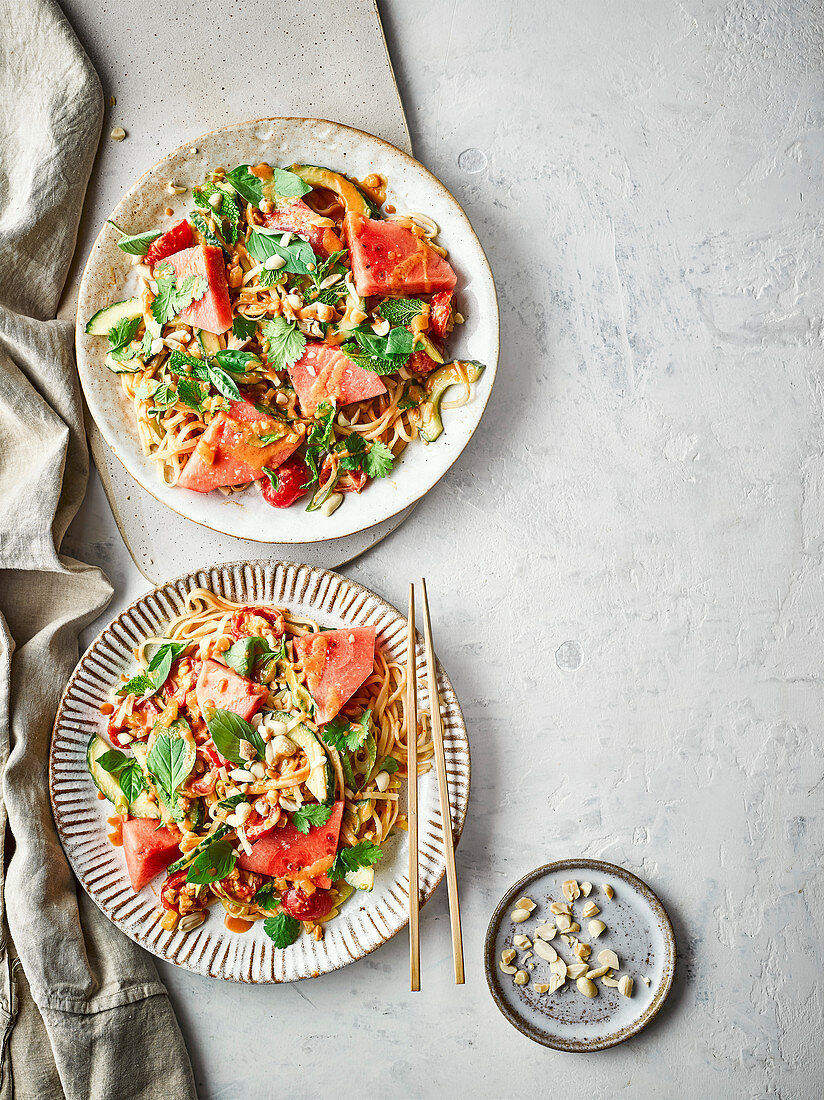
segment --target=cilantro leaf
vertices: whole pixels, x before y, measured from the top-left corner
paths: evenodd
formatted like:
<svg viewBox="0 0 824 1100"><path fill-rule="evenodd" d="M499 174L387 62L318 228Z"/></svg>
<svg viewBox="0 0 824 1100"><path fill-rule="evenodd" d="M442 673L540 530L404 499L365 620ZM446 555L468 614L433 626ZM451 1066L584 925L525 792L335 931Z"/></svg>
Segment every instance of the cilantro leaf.
<svg viewBox="0 0 824 1100"><path fill-rule="evenodd" d="M193 303L203 297L208 289L207 280L202 275L190 276L178 287L174 270L169 273L158 273L156 277L157 293L151 305L152 314L159 324L166 324Z"/></svg>
<svg viewBox="0 0 824 1100"><path fill-rule="evenodd" d="M131 255L145 255L153 241L157 239L161 235L160 231L155 231L132 235L123 234L117 225L109 220L109 224L113 225L115 229L122 234L120 238L117 243L117 247L123 251Z"/></svg>
<svg viewBox="0 0 824 1100"><path fill-rule="evenodd" d="M348 751L353 752L358 750L365 742L369 734L369 725L371 717L371 710L366 710L357 724L340 715L324 726L320 732L325 743L341 752Z"/></svg>
<svg viewBox="0 0 824 1100"><path fill-rule="evenodd" d="M234 337L239 340L247 340L255 337L257 329L257 321L239 315L234 317L232 325L232 332Z"/></svg>
<svg viewBox="0 0 824 1100"><path fill-rule="evenodd" d="M398 761L395 757L387 756L381 763L378 771L384 771L390 774L394 774L400 766Z"/></svg>
<svg viewBox="0 0 824 1100"><path fill-rule="evenodd" d="M263 337L268 343L267 359L271 369L284 370L294 365L303 354L306 344L306 338L300 331L296 323L291 323L281 316L276 316L262 325Z"/></svg>
<svg viewBox="0 0 824 1100"><path fill-rule="evenodd" d="M316 827L324 825L331 815L333 806L325 804L310 804L303 806L292 813L291 822L300 833L307 835L310 827Z"/></svg>
<svg viewBox="0 0 824 1100"><path fill-rule="evenodd" d="M272 910L277 908L279 904L279 898L274 892L274 884L271 882L266 883L257 890L252 900L255 905L264 910Z"/></svg>
<svg viewBox="0 0 824 1100"><path fill-rule="evenodd" d="M380 478L388 476L393 467L394 458L389 447L380 441L375 441L363 459L363 468L369 477Z"/></svg>
<svg viewBox="0 0 824 1100"><path fill-rule="evenodd" d="M204 850L199 853L189 867L186 879L187 883L206 885L220 880L227 877L233 870L237 860L237 853L226 838L220 838L209 843Z"/></svg>
<svg viewBox="0 0 824 1100"><path fill-rule="evenodd" d="M240 753L240 741L244 740L252 744L261 760L265 759L265 744L259 732L239 715L233 712L216 708L206 720L207 727L218 752L224 757L244 767L249 763Z"/></svg>
<svg viewBox="0 0 824 1100"><path fill-rule="evenodd" d="M311 275L310 264L317 266L317 257L309 243L294 236L285 247L280 242L286 231L277 229L275 236L271 231L256 229L251 232L246 244L249 254L262 263L274 256L279 256L286 262L280 270L296 274Z"/></svg>
<svg viewBox="0 0 824 1100"><path fill-rule="evenodd" d="M418 299L391 298L382 300L378 308L381 315L393 325L406 326L422 312L424 303Z"/></svg>
<svg viewBox="0 0 824 1100"><path fill-rule="evenodd" d="M131 318L124 318L112 327L108 333L109 347L111 351L115 351L130 343L134 336L141 322L142 316Z"/></svg>
<svg viewBox="0 0 824 1100"><path fill-rule="evenodd" d="M370 866L382 859L383 853L379 846L370 841L366 840L358 843L351 847L342 848L338 853L329 874L330 880L337 881L344 877L347 872L355 871L362 867Z"/></svg>
<svg viewBox="0 0 824 1100"><path fill-rule="evenodd" d="M296 941L300 933L301 925L297 920L284 912L281 912L270 918L266 918L263 923L264 931L273 942L276 948L281 949L289 946Z"/></svg>
<svg viewBox="0 0 824 1100"><path fill-rule="evenodd" d="M341 469L351 471L360 469L366 453L366 445L364 439L356 432L352 432L348 437L337 445L335 450L342 454L339 463Z"/></svg>

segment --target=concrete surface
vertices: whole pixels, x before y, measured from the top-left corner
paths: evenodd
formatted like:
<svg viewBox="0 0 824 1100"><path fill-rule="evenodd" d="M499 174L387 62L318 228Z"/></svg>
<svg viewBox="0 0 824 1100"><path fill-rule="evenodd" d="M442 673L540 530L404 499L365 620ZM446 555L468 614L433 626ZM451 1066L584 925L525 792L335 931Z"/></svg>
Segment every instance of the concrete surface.
<svg viewBox="0 0 824 1100"><path fill-rule="evenodd" d="M824 1090L820 969L824 892L818 864L824 838L821 657L824 585L824 362L821 345L824 15L815 0L658 0L519 3L386 0L381 8L417 155L463 202L486 248L498 281L504 338L500 377L483 425L458 464L401 529L345 571L399 605L409 578L425 571L437 610L437 646L465 708L473 749L473 794L459 857L468 979L465 989L452 987L446 894L441 890L422 916L423 992L407 993L407 942L402 936L361 963L311 983L274 989L226 987L161 967L188 1038L202 1097L422 1096L636 1098L815 1098ZM581 853L623 863L648 880L670 909L681 950L675 988L657 1022L632 1042L595 1056L570 1056L535 1047L500 1018L485 988L480 950L489 914L509 883L543 861ZM124 603L144 585L123 548L99 488L94 488L72 537L75 554L103 564ZM265 111L265 86L256 78L218 110L209 96L189 132ZM139 19L131 13L112 53L138 72L145 58ZM266 24L263 0L223 4L247 25ZM97 11L91 0L70 0L69 14ZM117 122L128 126L130 102L119 97Z"/></svg>

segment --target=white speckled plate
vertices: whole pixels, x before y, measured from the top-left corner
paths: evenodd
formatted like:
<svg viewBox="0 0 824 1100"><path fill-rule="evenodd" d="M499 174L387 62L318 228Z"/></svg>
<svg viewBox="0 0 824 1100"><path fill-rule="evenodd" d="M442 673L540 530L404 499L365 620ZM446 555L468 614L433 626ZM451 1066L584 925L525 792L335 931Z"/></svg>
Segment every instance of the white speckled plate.
<svg viewBox="0 0 824 1100"><path fill-rule="evenodd" d="M467 406L444 413L445 432L434 444L410 446L390 477L372 483L362 495L349 497L331 518L299 508L273 510L255 490L226 497L219 493L200 494L164 485L155 463L142 452L127 399L117 379L105 368L106 340L85 335L85 323L99 309L132 293L129 258L115 246L119 234L106 223L96 240L85 269L78 299L76 346L80 378L90 412L109 446L143 488L182 516L220 532L260 542L307 543L348 536L392 517L418 500L441 479L461 453L480 422L494 382L498 355L498 306L492 274L482 248L463 210L442 184L413 158L377 137L349 127L318 119L272 118L239 124L207 133L171 153L140 178L112 212L111 218L129 234L171 224L191 210L191 195L171 196L166 189L169 180L191 188L216 166L266 160L278 165L300 162L323 165L361 178L375 171L388 177L388 200L401 212L424 212L440 225L440 239L458 276L456 297L467 323L456 328L448 345L452 357L482 361L487 366ZM173 208L174 217L165 216L165 208Z"/></svg>
<svg viewBox="0 0 824 1100"><path fill-rule="evenodd" d="M498 1007L509 1022L533 1041L556 1049L574 1052L589 1052L616 1045L641 1031L661 1008L669 992L674 974L676 950L673 928L660 900L640 878L617 865L597 860L562 860L540 867L517 882L501 900L491 920L485 940L485 968L489 988ZM626 997L596 978L597 997L585 997L570 978L557 992L536 992L532 985L548 983L551 977L550 962L535 955L525 960L525 953L533 948L518 948L512 964L527 971L529 983L516 986L513 976L500 971L501 951L514 947L513 937L524 933L533 942L535 927L556 922L549 908L551 902L565 902L561 884L570 879L594 885L588 899L582 896L573 902L573 917L582 927L576 938L592 947L589 968L598 967L597 954L606 948L615 951L620 963L619 976L628 975L635 981L632 996ZM595 939L588 934L588 920L580 912L588 902L594 902L600 911L597 915L607 928ZM524 895L537 905L529 919L519 924L510 920L515 902ZM549 944L567 964L580 962L558 934ZM603 883L613 886L615 896L610 900L602 889Z"/></svg>
<svg viewBox="0 0 824 1100"><path fill-rule="evenodd" d="M105 733L106 721L98 708L109 700L123 673L133 669L132 648L143 638L162 634L163 625L182 610L183 595L195 587L206 587L234 601L288 606L329 626L376 624L379 644L397 660L406 661L406 621L395 608L365 588L332 572L293 563L255 562L226 565L192 574L152 590L120 614L99 636L83 656L64 693L54 727L50 759L50 789L57 828L72 869L94 902L127 935L157 956L206 976L253 983L286 982L326 973L365 956L400 930L407 923L409 882L407 834L395 831L376 870L374 890L349 898L320 943L304 935L286 950L276 950L258 922L243 936L229 932L221 921L222 909L215 905L204 925L188 934L164 931L155 918L161 875L137 896L131 888L122 852L108 843L106 818L114 812L109 803L100 801L85 765L86 746L92 733ZM438 666L454 836L460 838L469 798L470 762L466 727L451 684ZM442 878L445 866L436 776L433 769L419 781L420 883L422 903L429 898ZM418 643L419 707L428 708L422 641Z"/></svg>

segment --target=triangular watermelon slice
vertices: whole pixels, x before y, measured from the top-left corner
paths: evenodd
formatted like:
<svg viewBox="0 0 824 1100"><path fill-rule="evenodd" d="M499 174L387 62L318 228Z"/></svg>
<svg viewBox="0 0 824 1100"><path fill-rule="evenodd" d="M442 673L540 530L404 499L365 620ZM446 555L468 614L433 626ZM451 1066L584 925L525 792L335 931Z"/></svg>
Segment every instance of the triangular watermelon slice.
<svg viewBox="0 0 824 1100"><path fill-rule="evenodd" d="M318 406L325 401L332 400L339 406L370 398L386 392L386 387L379 375L356 365L337 348L323 343L311 343L306 345L303 356L288 369L304 415L313 417Z"/></svg>
<svg viewBox="0 0 824 1100"><path fill-rule="evenodd" d="M423 239L408 228L394 221L370 219L356 213L349 213L344 219L354 281L358 294L364 297L375 295L388 295L401 296L453 290L458 279L450 264Z"/></svg>
<svg viewBox="0 0 824 1100"><path fill-rule="evenodd" d="M122 831L124 853L129 875L133 889L137 893L145 887L157 874L166 869L171 862L180 855L179 847L180 835L176 829L174 833L167 828L157 828L157 820L153 818L130 818L123 822Z"/></svg>
<svg viewBox="0 0 824 1100"><path fill-rule="evenodd" d="M223 253L219 247L211 245L200 245L177 252L167 258L166 262L174 268L179 288L189 276L204 276L208 285L205 294L180 313L180 320L193 327L218 335L228 330L232 324L232 311L229 297Z"/></svg>
<svg viewBox="0 0 824 1100"><path fill-rule="evenodd" d="M306 239L315 253L325 258L342 248L342 242L334 230L331 220L320 216L310 209L308 205L300 199L288 202L263 218L264 224L267 228L281 229L285 232L293 232Z"/></svg>
<svg viewBox="0 0 824 1100"><path fill-rule="evenodd" d="M315 720L318 724L328 723L373 671L376 636L376 628L372 626L346 628L307 634L295 638L293 643L296 654L301 657L308 687L317 705Z"/></svg>
<svg viewBox="0 0 824 1100"><path fill-rule="evenodd" d="M230 412L219 412L199 440L180 476L177 485L203 494L219 487L245 484L263 477L263 467L276 470L303 441L302 426L298 425L300 431L294 430L276 418L259 412L248 401L231 402ZM280 436L271 443L261 443L261 439L276 433Z"/></svg>
<svg viewBox="0 0 824 1100"><path fill-rule="evenodd" d="M330 883L325 873L332 867L337 851L344 806L343 801L335 803L329 818L324 825L311 827L305 836L291 823L276 827L271 833L252 844L250 853L241 853L237 866L242 869L293 880L298 880L310 878L327 888Z"/></svg>
<svg viewBox="0 0 824 1100"><path fill-rule="evenodd" d="M196 687L196 693L199 710L203 713L207 707L230 711L239 715L247 721L255 714L268 694L268 689L241 676L230 668L211 659L207 659L203 663Z"/></svg>

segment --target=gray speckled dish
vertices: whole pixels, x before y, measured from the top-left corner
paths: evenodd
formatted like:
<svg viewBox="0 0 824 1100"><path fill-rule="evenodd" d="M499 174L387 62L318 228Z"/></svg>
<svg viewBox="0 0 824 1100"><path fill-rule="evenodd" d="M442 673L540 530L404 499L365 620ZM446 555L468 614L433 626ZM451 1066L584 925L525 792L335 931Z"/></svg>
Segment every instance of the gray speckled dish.
<svg viewBox="0 0 824 1100"><path fill-rule="evenodd" d="M640 1032L658 1012L669 993L674 974L676 949L673 927L659 899L643 881L625 869L603 861L584 859L559 861L540 867L518 881L501 900L490 922L485 941L485 973L495 1003L510 1023L533 1041L555 1049L573 1052L590 1052L613 1046ZM532 948L518 948L513 964L526 969L530 983L521 987L499 968L502 950L514 947L513 936L526 933L532 942L537 925L555 922L549 908L551 901L564 902L560 886L568 879L591 882L594 888L588 898L581 897L573 903L573 913L583 927L577 938L592 945L591 968L597 965L598 951L612 948L620 958L620 975L627 974L635 980L632 996L628 998L596 979L599 994L591 999L581 994L571 979L557 992L534 992L533 984L550 982L550 963L534 954L524 963L524 954ZM587 935L587 918L581 919L580 912L587 901L594 901L607 928L596 940ZM525 895L538 905L528 921L514 923L510 916L515 902ZM570 947L557 936L550 943L566 963L577 962ZM601 887L606 883L614 888L614 897L610 900Z"/></svg>
<svg viewBox="0 0 824 1100"><path fill-rule="evenodd" d="M376 625L379 645L396 661L406 662L406 621L393 606L358 584L326 570L286 562L247 562L219 566L183 577L152 590L118 615L83 655L62 697L53 732L50 759L50 787L53 811L63 847L77 877L94 902L129 937L159 957L206 976L251 983L288 982L332 971L364 956L388 940L408 922L408 834L396 831L389 839L376 870L374 890L350 897L320 943L305 935L287 949L276 950L258 922L242 936L225 929L220 906L213 906L206 923L188 934L163 930L156 918L159 878L136 895L131 887L122 852L108 842L106 820L113 812L110 804L99 800L84 760L91 733L104 734L107 720L100 712L124 673L134 669L132 650L140 640L162 634L164 624L181 611L185 594L195 587L204 587L240 603L286 605L329 626ZM440 664L438 668L453 835L460 838L468 805L470 778L469 745L460 706ZM436 776L433 768L419 779L420 879L421 904L430 897L445 873L445 862ZM429 707L422 640L418 640L418 707ZM401 809L405 812L405 791L401 791Z"/></svg>
<svg viewBox="0 0 824 1100"><path fill-rule="evenodd" d="M85 334L85 324L94 313L108 303L128 296L135 291L129 257L117 248L118 233L105 223L93 247L83 275L78 302L76 345L79 374L88 407L105 440L132 476L153 496L183 517L229 535L266 543L309 543L344 537L370 527L403 511L430 490L456 461L477 428L490 395L497 367L499 335L497 299L492 274L480 243L465 213L441 182L410 156L371 134L321 119L271 118L237 124L204 134L169 154L142 176L109 216L128 234L173 224L192 208L191 194L169 195L167 185L171 181L191 189L214 167L266 160L278 166L298 162L324 165L360 178L377 171L388 178L388 200L400 212L423 212L435 220L458 278L456 297L467 323L456 327L448 349L455 358L481 360L487 367L466 406L445 413L445 432L433 445L410 445L390 477L373 482L361 496L351 497L330 517L296 508L272 509L255 490L227 497L217 492L201 494L165 485L153 460L142 452L128 401L116 377L105 368L106 340Z"/></svg>

